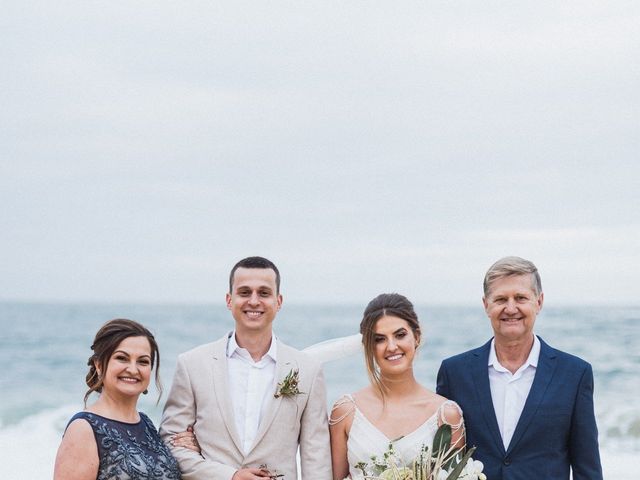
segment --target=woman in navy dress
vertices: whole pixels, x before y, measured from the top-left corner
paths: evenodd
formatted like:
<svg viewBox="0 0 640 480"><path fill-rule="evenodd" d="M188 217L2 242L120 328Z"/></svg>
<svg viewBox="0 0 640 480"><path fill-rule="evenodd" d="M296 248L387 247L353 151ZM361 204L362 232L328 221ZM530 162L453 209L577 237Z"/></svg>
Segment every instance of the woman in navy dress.
<svg viewBox="0 0 640 480"><path fill-rule="evenodd" d="M157 430L149 418L137 409L137 402L140 394L146 394L154 367L156 384L161 393L158 370L160 357L157 344L152 334L142 325L131 320L117 319L107 322L97 333L92 346L93 354L88 360L89 370L85 380L89 388L85 396L85 410L74 415L68 424L57 454L54 472L54 480L177 480L181 479L179 466L159 436ZM192 434L180 434L178 440L181 445L200 451ZM96 402L86 408L86 400L93 391L101 394Z"/></svg>

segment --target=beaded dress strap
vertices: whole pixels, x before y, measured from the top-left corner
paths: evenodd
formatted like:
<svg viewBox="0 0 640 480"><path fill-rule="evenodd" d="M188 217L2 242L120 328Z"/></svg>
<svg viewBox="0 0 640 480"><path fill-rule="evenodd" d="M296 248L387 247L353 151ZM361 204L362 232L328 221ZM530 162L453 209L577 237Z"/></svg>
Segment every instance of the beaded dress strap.
<svg viewBox="0 0 640 480"><path fill-rule="evenodd" d="M447 400L438 408L437 413L438 425L440 426L446 424L450 426L453 434L459 431L463 432L462 433L461 437L455 442L456 446L460 441L465 442L466 433L464 423L463 413L461 409L457 403L451 400ZM447 420L446 415L447 409L448 411L455 410L460 416L460 420L454 424Z"/></svg>
<svg viewBox="0 0 640 480"><path fill-rule="evenodd" d="M354 413L356 409L355 401L351 395L352 394L345 394L338 399L333 406L329 418L329 425L331 426L335 425L339 423L350 415ZM345 411L338 418L334 418L334 413L338 408L345 406Z"/></svg>

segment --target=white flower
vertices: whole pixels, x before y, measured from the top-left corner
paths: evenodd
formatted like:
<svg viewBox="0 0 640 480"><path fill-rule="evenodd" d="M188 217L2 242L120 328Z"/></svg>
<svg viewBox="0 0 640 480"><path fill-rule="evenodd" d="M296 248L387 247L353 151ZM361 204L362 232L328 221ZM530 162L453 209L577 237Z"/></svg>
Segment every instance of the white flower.
<svg viewBox="0 0 640 480"><path fill-rule="evenodd" d="M398 468L391 468L386 470L378 477L382 480L413 480L413 474L412 470L406 467L402 467Z"/></svg>
<svg viewBox="0 0 640 480"><path fill-rule="evenodd" d="M446 480L451 475L454 468L462 468L458 463L466 456L467 460L459 475L456 475L456 480L488 480L482 472L483 464L468 457L472 452L463 456L461 450L452 448L448 453L441 452L436 456L431 456L429 447L423 446L416 458L409 462L405 461L394 449L391 442L386 451L380 456L372 455L369 462L359 462L354 467L359 471L354 475L354 479L385 480L414 480L414 475L418 478L426 480ZM453 464L450 472L443 466L448 464Z"/></svg>
<svg viewBox="0 0 640 480"><path fill-rule="evenodd" d="M437 474L437 478L433 480L446 480L449 474L448 472L443 469L440 469Z"/></svg>
<svg viewBox="0 0 640 480"><path fill-rule="evenodd" d="M460 480L486 480L486 476L482 473L483 467L483 462L469 458L460 476Z"/></svg>

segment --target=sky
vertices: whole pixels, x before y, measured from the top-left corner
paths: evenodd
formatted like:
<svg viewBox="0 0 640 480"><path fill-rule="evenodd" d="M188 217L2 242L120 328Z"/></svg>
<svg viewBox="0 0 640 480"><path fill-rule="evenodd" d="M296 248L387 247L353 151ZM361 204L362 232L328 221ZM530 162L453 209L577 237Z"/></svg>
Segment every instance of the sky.
<svg viewBox="0 0 640 480"><path fill-rule="evenodd" d="M363 303L382 292L399 291L417 303L479 305L483 275L494 260L510 254L532 259L541 272L547 305L636 304L640 303L640 4L634 1L528 2L349 2L85 1L7 1L0 19L0 301L222 303L231 266L246 255L264 255L280 266L284 301L298 304Z"/></svg>

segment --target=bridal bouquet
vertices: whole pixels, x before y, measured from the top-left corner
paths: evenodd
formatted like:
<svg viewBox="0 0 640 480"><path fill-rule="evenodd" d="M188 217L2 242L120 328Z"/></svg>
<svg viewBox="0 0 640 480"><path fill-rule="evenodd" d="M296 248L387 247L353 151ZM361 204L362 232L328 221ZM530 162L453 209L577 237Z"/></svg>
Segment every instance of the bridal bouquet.
<svg viewBox="0 0 640 480"><path fill-rule="evenodd" d="M471 456L475 450L475 447L469 449L465 452L460 448L451 447L451 426L444 424L438 428L431 447L423 445L419 454L410 465L405 464L398 456L393 447L393 443L389 444L388 450L383 454L383 458L372 457L370 464L362 462L355 465L362 473L365 480L486 480L486 476L482 472L483 467L482 462L473 460Z"/></svg>

